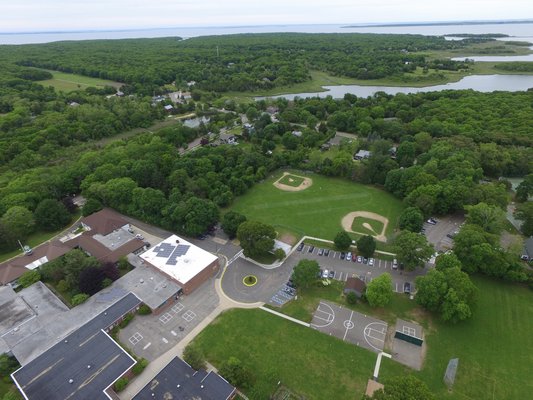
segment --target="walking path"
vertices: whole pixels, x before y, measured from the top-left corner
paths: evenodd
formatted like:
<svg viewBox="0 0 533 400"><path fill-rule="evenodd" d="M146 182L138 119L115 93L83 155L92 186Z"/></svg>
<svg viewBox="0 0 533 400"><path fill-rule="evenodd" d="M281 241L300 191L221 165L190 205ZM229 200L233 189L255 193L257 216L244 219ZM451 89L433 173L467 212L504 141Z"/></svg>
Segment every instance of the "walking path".
<svg viewBox="0 0 533 400"><path fill-rule="evenodd" d="M199 324L186 336L170 350L153 361L149 363L143 372L133 380L129 384L123 391L118 394L120 399L125 400L130 400L164 368L173 358L177 356L181 357L186 346L208 325L219 315L225 311L234 308L246 308L250 309L262 307L264 303L259 302L255 303L240 303L232 300L222 291L221 282L228 264L226 258L226 263L221 277L215 280L215 289L219 299L219 305Z"/></svg>

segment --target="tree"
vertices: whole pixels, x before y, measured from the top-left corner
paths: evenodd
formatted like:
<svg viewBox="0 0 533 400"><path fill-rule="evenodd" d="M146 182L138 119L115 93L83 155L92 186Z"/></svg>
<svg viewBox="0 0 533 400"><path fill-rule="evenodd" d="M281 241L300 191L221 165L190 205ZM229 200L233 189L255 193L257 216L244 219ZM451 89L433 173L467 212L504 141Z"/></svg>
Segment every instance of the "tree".
<svg viewBox="0 0 533 400"><path fill-rule="evenodd" d="M205 369L206 363L205 357L201 350L196 346L188 344L184 350L183 354L183 358L190 366L196 370Z"/></svg>
<svg viewBox="0 0 533 400"><path fill-rule="evenodd" d="M274 256L275 256L277 260L283 260L286 256L286 255L285 251L281 248L277 248L274 252Z"/></svg>
<svg viewBox="0 0 533 400"><path fill-rule="evenodd" d="M17 247L17 240L12 231L7 228L4 223L0 220L0 251L7 251L13 249Z"/></svg>
<svg viewBox="0 0 533 400"><path fill-rule="evenodd" d="M373 396L371 397L364 395L362 400L434 400L435 397L424 382L412 375L405 376L400 376L386 380L384 384L384 388L374 392Z"/></svg>
<svg viewBox="0 0 533 400"><path fill-rule="evenodd" d="M26 272L18 278L18 282L22 287L26 288L32 285L37 282L41 279L41 276L38 270L31 270Z"/></svg>
<svg viewBox="0 0 533 400"><path fill-rule="evenodd" d="M351 291L346 295L346 299L347 303L352 305L357 303L357 295L352 291Z"/></svg>
<svg viewBox="0 0 533 400"><path fill-rule="evenodd" d="M462 265L455 253L446 253L448 254L443 254L439 255L436 259L435 266L436 269L441 271L450 268L456 268L461 269Z"/></svg>
<svg viewBox="0 0 533 400"><path fill-rule="evenodd" d="M87 216L99 211L103 208L103 206L101 202L94 198L88 198L85 204L82 208L82 214L83 216Z"/></svg>
<svg viewBox="0 0 533 400"><path fill-rule="evenodd" d="M482 202L475 205L469 206L465 206L465 210L467 211L467 216L466 223L473 224L480 226L487 232L495 234L499 234L502 228L505 217L504 211L499 207Z"/></svg>
<svg viewBox="0 0 533 400"><path fill-rule="evenodd" d="M533 202L528 202L521 204L517 207L516 218L522 221L521 228L522 233L526 236L533 236Z"/></svg>
<svg viewBox="0 0 533 400"><path fill-rule="evenodd" d="M424 217L420 209L416 207L408 207L404 209L399 218L399 228L402 230L407 230L413 232L420 232L422 228L424 221Z"/></svg>
<svg viewBox="0 0 533 400"><path fill-rule="evenodd" d="M18 240L23 240L27 238L29 234L33 232L35 224L34 218L32 213L27 208L20 206L13 206L7 210L5 214L1 217L1 222L7 230L11 232L13 236Z"/></svg>
<svg viewBox="0 0 533 400"><path fill-rule="evenodd" d="M114 281L120 278L120 272L116 264L111 262L107 262L102 265L102 270L106 278L112 280L110 281Z"/></svg>
<svg viewBox="0 0 533 400"><path fill-rule="evenodd" d="M516 197L517 201L522 202L524 202L528 200L529 196L533 194L533 174L528 174L524 179L517 187L516 190Z"/></svg>
<svg viewBox="0 0 533 400"><path fill-rule="evenodd" d="M19 364L15 357L11 357L4 353L5 354L0 354L0 376L7 377L21 366Z"/></svg>
<svg viewBox="0 0 533 400"><path fill-rule="evenodd" d="M403 264L406 270L411 271L419 267L423 267L425 262L431 257L434 252L434 249L432 245L428 243L426 237L417 233L406 231L402 231L395 240L394 247L398 261Z"/></svg>
<svg viewBox="0 0 533 400"><path fill-rule="evenodd" d="M334 239L334 243L336 248L340 250L348 250L352 242L352 240L346 231L341 231L339 232L338 232Z"/></svg>
<svg viewBox="0 0 533 400"><path fill-rule="evenodd" d="M45 199L40 202L35 210L34 215L35 220L38 227L46 231L53 231L63 227L70 221L70 214L64 205L56 200L50 199Z"/></svg>
<svg viewBox="0 0 533 400"><path fill-rule="evenodd" d="M320 269L318 262L313 260L305 259L301 259L298 263L293 270L292 278L294 283L297 287L301 287L306 288L310 286L314 282L315 282L319 273Z"/></svg>
<svg viewBox="0 0 533 400"><path fill-rule="evenodd" d="M272 226L256 221L246 221L240 225L237 231L237 237L240 242L240 244L244 251L244 255L248 257L252 257L264 254L272 251L274 244L274 239L276 236L276 232Z"/></svg>
<svg viewBox="0 0 533 400"><path fill-rule="evenodd" d="M415 298L416 302L431 311L440 313L442 320L454 323L464 320L471 317L472 313L471 309L476 300L477 289L470 279L468 275L456 267L440 270L431 270L425 276L421 276L416 278L417 293Z"/></svg>
<svg viewBox="0 0 533 400"><path fill-rule="evenodd" d="M223 363L219 371L220 375L226 379L232 384L237 387L244 388L249 387L252 383L253 378L251 372L244 366L240 360L234 357L230 357L228 360Z"/></svg>
<svg viewBox="0 0 533 400"><path fill-rule="evenodd" d="M206 232L217 223L219 216L219 208L211 201L193 196L184 202L179 203L172 214L172 219L175 224L176 229L183 232L187 235L192 236L197 236Z"/></svg>
<svg viewBox="0 0 533 400"><path fill-rule="evenodd" d="M237 230L240 225L247 220L246 216L234 211L229 211L222 217L221 226L224 231L229 237L231 239L236 238Z"/></svg>
<svg viewBox="0 0 533 400"><path fill-rule="evenodd" d="M376 244L375 239L371 236L367 235L362 237L357 241L357 248L359 252L362 256L367 258L372 256L373 255L376 248Z"/></svg>
<svg viewBox="0 0 533 400"><path fill-rule="evenodd" d="M392 276L388 273L383 273L383 274L372 280L367 286L365 294L367 300L369 304L373 307L382 307L388 304L391 300L393 295L392 282Z"/></svg>
<svg viewBox="0 0 533 400"><path fill-rule="evenodd" d="M396 158L398 163L401 167L408 167L412 165L415 159L416 146L413 142L403 141L399 146L397 150Z"/></svg>
<svg viewBox="0 0 533 400"><path fill-rule="evenodd" d="M87 294L92 295L98 292L102 287L102 283L105 278L104 272L101 268L95 267L87 267L80 272L79 279L79 290L83 293Z"/></svg>

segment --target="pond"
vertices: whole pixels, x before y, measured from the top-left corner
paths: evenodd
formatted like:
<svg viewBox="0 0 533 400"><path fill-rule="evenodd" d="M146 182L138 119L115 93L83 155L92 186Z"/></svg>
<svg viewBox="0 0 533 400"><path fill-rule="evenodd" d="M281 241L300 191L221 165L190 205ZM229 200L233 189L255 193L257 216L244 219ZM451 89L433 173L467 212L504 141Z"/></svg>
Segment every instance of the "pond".
<svg viewBox="0 0 533 400"><path fill-rule="evenodd" d="M328 91L323 92L290 94L275 96L271 96L268 98L285 98L292 101L295 97L305 98L306 97L319 97L324 98L328 96L335 98L343 98L344 94L348 93L353 94L359 97L366 97L371 96L380 91L393 95L400 93L412 93L436 91L449 90L458 90L471 89L482 92L503 91L524 91L529 88L533 88L533 75L470 75L456 82L439 85L423 87L374 86L352 85L324 86L322 87ZM268 97L256 97L257 101Z"/></svg>

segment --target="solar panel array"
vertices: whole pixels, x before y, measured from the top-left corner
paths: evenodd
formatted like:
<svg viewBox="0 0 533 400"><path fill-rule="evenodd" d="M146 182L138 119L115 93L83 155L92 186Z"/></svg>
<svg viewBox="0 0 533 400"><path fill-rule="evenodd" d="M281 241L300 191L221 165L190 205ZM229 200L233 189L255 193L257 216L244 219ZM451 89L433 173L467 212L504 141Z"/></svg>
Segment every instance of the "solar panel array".
<svg viewBox="0 0 533 400"><path fill-rule="evenodd" d="M179 245L175 246L169 243L163 243L153 249L157 257L167 258L166 265L176 265L180 256L186 255L189 250L190 246L188 245Z"/></svg>

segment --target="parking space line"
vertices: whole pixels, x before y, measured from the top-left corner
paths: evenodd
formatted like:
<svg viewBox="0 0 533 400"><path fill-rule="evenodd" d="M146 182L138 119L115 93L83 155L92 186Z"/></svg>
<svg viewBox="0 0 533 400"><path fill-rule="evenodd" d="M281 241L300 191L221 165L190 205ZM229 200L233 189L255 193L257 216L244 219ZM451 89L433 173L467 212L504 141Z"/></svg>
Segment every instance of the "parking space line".
<svg viewBox="0 0 533 400"><path fill-rule="evenodd" d="M148 348L151 346L151 342L147 343L143 348L143 350L149 349Z"/></svg>
<svg viewBox="0 0 533 400"><path fill-rule="evenodd" d="M164 343L168 343L168 340L167 339L163 337L162 340Z"/></svg>
<svg viewBox="0 0 533 400"><path fill-rule="evenodd" d="M336 257L337 252L335 250L333 253L333 258L337 258Z"/></svg>

